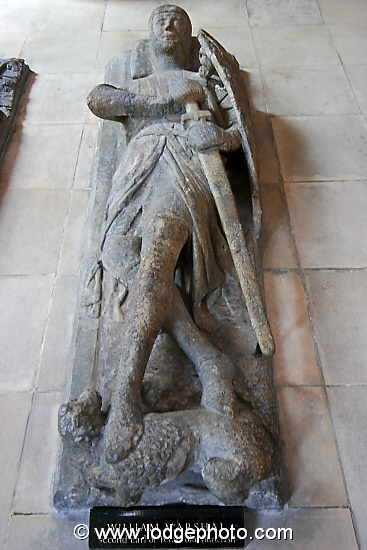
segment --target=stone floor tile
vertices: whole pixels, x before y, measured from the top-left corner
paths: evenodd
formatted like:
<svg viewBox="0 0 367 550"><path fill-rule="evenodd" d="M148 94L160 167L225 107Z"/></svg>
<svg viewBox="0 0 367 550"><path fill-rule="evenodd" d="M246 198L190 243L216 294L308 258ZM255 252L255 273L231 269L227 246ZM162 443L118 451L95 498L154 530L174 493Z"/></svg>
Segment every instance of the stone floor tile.
<svg viewBox="0 0 367 550"><path fill-rule="evenodd" d="M56 281L55 290L53 295L50 313L45 336L37 382L37 386L38 390L44 392L57 390L65 387L67 373L66 372L70 348L77 295L78 281L76 277L59 277Z"/></svg>
<svg viewBox="0 0 367 550"><path fill-rule="evenodd" d="M219 27L215 24L211 28L207 23L204 27L206 31L218 40L228 52L235 56L238 62L241 67L250 67L257 68L257 61L255 55L251 33L249 28L245 27Z"/></svg>
<svg viewBox="0 0 367 550"><path fill-rule="evenodd" d="M65 80L65 74L53 74L49 75L38 75L31 87L27 104L25 122L28 123L84 123L88 109L86 101L87 96L92 87L92 76L84 74L71 74Z"/></svg>
<svg viewBox="0 0 367 550"><path fill-rule="evenodd" d="M53 286L53 279L49 277L0 277L0 332L2 336L0 346L0 391L29 391L33 388L34 379L40 358L42 342L47 320L50 299Z"/></svg>
<svg viewBox="0 0 367 550"><path fill-rule="evenodd" d="M322 24L320 13L316 0L285 0L247 0L247 7L251 26L292 25L315 25Z"/></svg>
<svg viewBox="0 0 367 550"><path fill-rule="evenodd" d="M65 517L57 514L51 515L17 515L12 517L10 521L7 550L88 550L88 539L84 540L78 540L74 535L74 529L77 525L84 524L88 525L89 521L89 515L85 512L81 512L72 516Z"/></svg>
<svg viewBox="0 0 367 550"><path fill-rule="evenodd" d="M95 66L95 71L103 71L110 60L116 56L131 48L136 41L148 38L148 31L110 31L108 32L103 32L102 35Z"/></svg>
<svg viewBox="0 0 367 550"><path fill-rule="evenodd" d="M367 5L365 0L348 0L347 4L344 0L317 0L318 2L323 19L326 24L344 25L349 24L355 24L359 25L362 23L367 23Z"/></svg>
<svg viewBox="0 0 367 550"><path fill-rule="evenodd" d="M72 194L62 245L60 261L58 271L58 275L80 275L82 255L82 247L84 242L89 194L89 190L74 190Z"/></svg>
<svg viewBox="0 0 367 550"><path fill-rule="evenodd" d="M365 513L366 492L365 488L366 470L367 436L365 425L367 394L367 386L361 387L340 387L328 388L332 417L334 422L338 443L341 458L352 510L355 521L357 534L362 549L367 548L367 529Z"/></svg>
<svg viewBox="0 0 367 550"><path fill-rule="evenodd" d="M367 358L367 270L359 270L315 271L306 271L306 283L308 287L312 317L323 370L326 384L333 385L367 384L366 356Z"/></svg>
<svg viewBox="0 0 367 550"><path fill-rule="evenodd" d="M39 0L11 0L11 3L7 0L1 0L0 5L0 11L1 15L0 20L0 34L15 33L28 33L31 22L37 10Z"/></svg>
<svg viewBox="0 0 367 550"><path fill-rule="evenodd" d="M81 124L49 125L39 125L27 124L16 128L3 160L0 178L0 188L5 189L64 189L72 187L74 174L83 127Z"/></svg>
<svg viewBox="0 0 367 550"><path fill-rule="evenodd" d="M336 65L328 67L274 67L264 68L262 72L264 80L265 92L270 112L274 115L283 116L360 114L360 110L345 74L341 66Z"/></svg>
<svg viewBox="0 0 367 550"><path fill-rule="evenodd" d="M247 90L250 107L254 117L259 110L264 116L268 121L268 117L266 113L266 107L265 98L262 85L260 73L259 69L248 67L241 71Z"/></svg>
<svg viewBox="0 0 367 550"><path fill-rule="evenodd" d="M295 117L273 118L272 121L283 177L286 182L324 181L323 180L335 181L356 180L365 179L367 171L367 125L363 116L316 116L312 117Z"/></svg>
<svg viewBox="0 0 367 550"><path fill-rule="evenodd" d="M41 275L55 273L58 262L65 219L69 201L69 190L25 190L24 189L3 191L0 197L0 247L2 251L0 258L0 275Z"/></svg>
<svg viewBox="0 0 367 550"><path fill-rule="evenodd" d="M57 73L55 74L65 73L72 74L92 71L95 63L99 42L100 32L86 31L81 31L77 33L42 33L32 34L28 36L20 54L37 74Z"/></svg>
<svg viewBox="0 0 367 550"><path fill-rule="evenodd" d="M319 387L284 387L278 389L278 396L280 411L280 422L285 443L286 464L290 475L291 495L289 506L296 507L347 506L347 500L334 439L332 427L323 388Z"/></svg>
<svg viewBox="0 0 367 550"><path fill-rule="evenodd" d="M303 268L336 267L367 267L367 243L365 237L367 233L367 219L365 213L367 206L367 181L355 181L353 182L331 182L300 184L285 184L285 189L287 201L301 264Z"/></svg>
<svg viewBox="0 0 367 550"><path fill-rule="evenodd" d="M90 188L91 184L92 172L97 138L98 124L86 124L84 127L75 174L74 179L74 188L83 189Z"/></svg>
<svg viewBox="0 0 367 550"><path fill-rule="evenodd" d="M279 273L265 272L264 279L268 316L276 344L276 350L273 360L275 384L280 385L317 385L322 383L320 376L313 338L309 320L309 314L303 286L299 276L296 272L287 272Z"/></svg>
<svg viewBox="0 0 367 550"><path fill-rule="evenodd" d="M225 4L222 0L201 0L199 3L195 0L181 0L177 3L188 12L194 27L200 27L204 29L211 27L238 27L248 24L247 12L245 7L245 3L240 0L226 0Z"/></svg>
<svg viewBox="0 0 367 550"><path fill-rule="evenodd" d="M57 455L61 442L58 432L58 410L62 402L63 394L53 392L49 393L36 393L33 402L31 413L29 419L19 471L12 508L15 513L45 513L53 511L52 497L53 491L53 477L57 459Z"/></svg>
<svg viewBox="0 0 367 550"><path fill-rule="evenodd" d="M247 24L247 15L244 3L239 0L228 0L224 3L220 0L202 0L198 2L195 0L181 0L176 3L186 10L190 17L193 27L200 27L204 28L215 27L235 27ZM157 5L156 1L150 0L126 0L122 3L118 0L109 0L107 7L103 28L104 31L139 30L146 30L148 26L148 22L150 14Z"/></svg>
<svg viewBox="0 0 367 550"><path fill-rule="evenodd" d="M41 0L39 7L31 23L30 28L30 33L66 32L79 32L82 30L93 30L100 31L102 27L105 7L103 2L95 2L92 0L73 0L72 4L69 0Z"/></svg>
<svg viewBox="0 0 367 550"><path fill-rule="evenodd" d="M362 27L338 25L328 27L329 28L334 44L343 64L366 64L367 39L367 25Z"/></svg>
<svg viewBox="0 0 367 550"><path fill-rule="evenodd" d="M11 58L13 57L18 58L26 37L26 33L2 33L0 36L0 58ZM0 11L1 9L1 3L0 5Z"/></svg>
<svg viewBox="0 0 367 550"><path fill-rule="evenodd" d="M257 513L249 512L245 519L245 526L247 520L249 535L255 537L255 529L264 529L257 533L261 536L265 535L266 529L270 529L269 533L270 537L274 537L274 528L278 534L278 529L293 529L293 540L286 539L283 534L280 540L270 540L264 539L251 542L245 549L252 550L274 550L278 549L307 550L358 550L350 513L349 509L311 509L295 510L289 509L282 512L269 512Z"/></svg>
<svg viewBox="0 0 367 550"><path fill-rule="evenodd" d="M109 0L107 4L106 9L103 26L103 31L134 31L138 30L146 32L150 14L157 5L156 0L125 0L122 2L119 0Z"/></svg>
<svg viewBox="0 0 367 550"><path fill-rule="evenodd" d="M279 186L275 184L268 184L260 186L262 214L262 225L260 241L260 247L262 254L262 266L266 269L298 268L298 264L292 236L288 221L287 208L283 195Z"/></svg>
<svg viewBox="0 0 367 550"><path fill-rule="evenodd" d="M0 453L0 460L2 473L0 479L0 496L1 500L0 515L0 546L4 548L3 542L5 537L14 489L16 479L22 450L24 437L31 405L32 394L28 393L13 393L9 394L0 394L0 436L1 440Z"/></svg>
<svg viewBox="0 0 367 550"><path fill-rule="evenodd" d="M349 65L345 67L346 73L357 100L361 109L365 116L367 116L367 64L365 65Z"/></svg>
<svg viewBox="0 0 367 550"><path fill-rule="evenodd" d="M259 172L259 181L269 183L277 183L281 181L280 167L277 153L274 144L274 140L271 122L267 113L261 112L255 113L253 120L253 127L256 150L258 168Z"/></svg>
<svg viewBox="0 0 367 550"><path fill-rule="evenodd" d="M304 66L339 65L340 62L327 29L321 26L302 26L270 27L257 27L253 28L253 33L255 48L258 54L259 60L262 66L270 65L275 66Z"/></svg>

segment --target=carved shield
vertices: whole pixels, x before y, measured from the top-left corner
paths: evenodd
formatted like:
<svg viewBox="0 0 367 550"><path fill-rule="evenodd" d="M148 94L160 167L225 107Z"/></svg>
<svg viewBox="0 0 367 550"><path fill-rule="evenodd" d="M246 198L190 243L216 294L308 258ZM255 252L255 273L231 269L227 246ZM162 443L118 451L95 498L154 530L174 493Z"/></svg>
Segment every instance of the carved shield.
<svg viewBox="0 0 367 550"><path fill-rule="evenodd" d="M209 34L205 30L200 30L198 34L198 39L202 49L205 54L211 61L230 97L236 116L242 138L242 144L246 159L250 177L253 215L254 228L255 236L258 237L260 232L261 218L261 211L258 187L258 180L256 150L253 133L252 119L246 86L238 63L234 56L230 54Z"/></svg>

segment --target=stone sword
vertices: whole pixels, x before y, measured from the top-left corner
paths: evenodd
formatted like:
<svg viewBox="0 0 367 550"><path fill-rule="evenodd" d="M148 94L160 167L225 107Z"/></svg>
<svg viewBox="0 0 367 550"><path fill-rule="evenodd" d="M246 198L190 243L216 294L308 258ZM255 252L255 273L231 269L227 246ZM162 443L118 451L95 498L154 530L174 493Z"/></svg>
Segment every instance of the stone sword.
<svg viewBox="0 0 367 550"><path fill-rule="evenodd" d="M274 354L275 346L270 327L266 315L257 279L249 252L246 244L242 226L236 209L234 196L227 175L225 171L220 153L218 148L213 148L203 152L198 152L199 159L210 187L227 240L243 294L245 299L251 323L255 333L260 348L264 356L270 356ZM195 101L190 100L186 104L186 112L182 117L182 124L191 125L210 119L211 115L210 111L202 111Z"/></svg>

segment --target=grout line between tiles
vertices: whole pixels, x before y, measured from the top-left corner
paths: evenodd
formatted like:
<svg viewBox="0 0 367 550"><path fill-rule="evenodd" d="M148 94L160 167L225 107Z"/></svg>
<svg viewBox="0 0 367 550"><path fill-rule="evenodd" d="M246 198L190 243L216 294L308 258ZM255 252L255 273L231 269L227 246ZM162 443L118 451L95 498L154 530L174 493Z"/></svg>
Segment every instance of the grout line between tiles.
<svg viewBox="0 0 367 550"><path fill-rule="evenodd" d="M20 466L21 464L26 442L26 437L30 421L30 417L32 412L35 395L34 390L29 392L23 392L26 393L31 393L32 395L29 409L26 423L25 427L23 440L21 450L19 457L17 468L17 472L12 495L10 503L10 512L7 521L5 532L5 547L6 549L9 532L10 521L12 516L12 510L19 478L20 472Z"/></svg>

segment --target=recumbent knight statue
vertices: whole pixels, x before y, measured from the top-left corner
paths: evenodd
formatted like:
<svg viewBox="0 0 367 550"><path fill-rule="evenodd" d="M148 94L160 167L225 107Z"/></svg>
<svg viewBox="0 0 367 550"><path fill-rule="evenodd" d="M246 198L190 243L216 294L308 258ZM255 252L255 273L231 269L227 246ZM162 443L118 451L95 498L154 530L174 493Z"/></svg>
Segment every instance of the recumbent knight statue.
<svg viewBox="0 0 367 550"><path fill-rule="evenodd" d="M135 503L173 501L265 505L279 504L281 479L278 434L269 357L275 351L250 253L252 246L251 231L258 237L260 214L250 116L243 79L236 60L203 30L193 39L191 23L185 11L177 6L164 5L154 9L149 22L150 37L112 61L106 74L108 82L94 88L87 99L90 110L105 121L95 176L97 180L79 315L77 321L70 401L59 409L59 430L65 444L54 501L58 508L98 504L127 506ZM244 206L236 205L232 189L237 187ZM199 492L207 488L205 498L195 496L195 483ZM92 364L87 364L85 348L93 347L93 353L87 352ZM103 179L107 188L97 191ZM105 148L113 142L113 152ZM97 225L100 237L96 245Z"/></svg>

